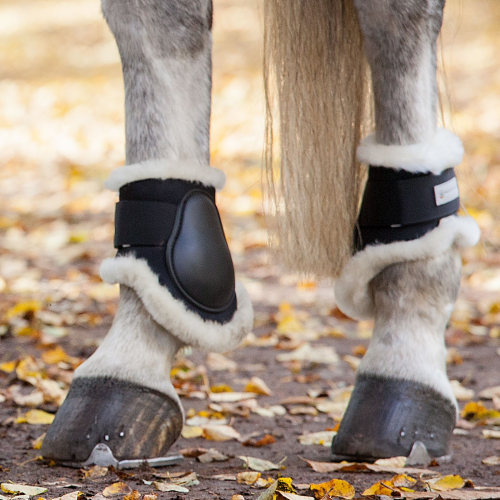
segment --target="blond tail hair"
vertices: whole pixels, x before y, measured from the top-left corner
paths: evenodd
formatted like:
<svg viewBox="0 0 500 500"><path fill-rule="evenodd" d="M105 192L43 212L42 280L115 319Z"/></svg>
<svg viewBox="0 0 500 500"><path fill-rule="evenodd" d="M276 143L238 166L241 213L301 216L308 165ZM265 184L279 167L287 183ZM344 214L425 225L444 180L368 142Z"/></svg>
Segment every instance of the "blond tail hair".
<svg viewBox="0 0 500 500"><path fill-rule="evenodd" d="M353 0L264 0L265 46L265 78L267 113L265 165L265 190L270 216L271 244L278 248L280 262L289 270L305 275L313 274L319 277L336 277L352 252L353 233L359 204L362 171L356 160L356 148L360 139L367 106L367 65L364 58L361 33Z"/></svg>

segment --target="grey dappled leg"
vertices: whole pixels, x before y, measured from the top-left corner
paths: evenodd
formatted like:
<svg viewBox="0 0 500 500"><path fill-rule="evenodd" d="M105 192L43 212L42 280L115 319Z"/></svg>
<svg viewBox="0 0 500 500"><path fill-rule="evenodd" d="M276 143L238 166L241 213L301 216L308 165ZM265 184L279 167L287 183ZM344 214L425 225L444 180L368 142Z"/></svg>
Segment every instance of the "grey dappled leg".
<svg viewBox="0 0 500 500"><path fill-rule="evenodd" d="M252 304L242 284L234 281L234 269L215 202L215 190L224 187L224 172L209 166L209 131L211 76L211 37L212 5L210 0L103 0L103 12L116 38L122 61L125 87L127 164L112 171L105 186L119 192L115 223L115 245L118 250L116 257L105 259L99 271L103 281L121 286L119 309L111 330L96 352L78 368L68 396L50 428L42 450L43 456L65 463L83 463L96 444L107 444L118 459L153 458L164 454L181 433L183 418L181 405L169 378L173 358L180 347L188 345L208 350L224 352L237 346L253 326Z"/></svg>
<svg viewBox="0 0 500 500"><path fill-rule="evenodd" d="M126 150L127 164L154 159L189 160L201 160L204 164L209 162L209 135L211 80L211 50L212 0L140 0L131 2L126 0L102 0L103 13L116 39L122 62L125 88L126 132Z"/></svg>
<svg viewBox="0 0 500 500"><path fill-rule="evenodd" d="M361 234L370 234L371 242L359 250L346 265L336 285L337 303L345 313L357 319L375 318L375 326L368 350L360 364L352 397L332 446L334 457L356 460L367 460L400 455L408 456L416 442L423 442L431 458L447 455L456 416L456 402L446 374L444 334L460 286L460 260L457 249L475 244L479 236L478 227L472 219L451 214L419 221L418 203L413 209L415 221L405 226L401 224L360 227ZM363 140L358 150L358 159L377 172L379 166L409 173L399 176L400 182L438 175L461 162L463 151L460 140L451 133L437 127L436 40L441 28L444 0L355 0L364 40L365 51L372 70L376 125L375 133ZM422 189L422 196L433 206L436 192L433 185ZM378 197L368 210L383 212L384 196L382 189ZM413 223L415 227L413 236L408 236ZM458 193L445 202L456 200Z"/></svg>
<svg viewBox="0 0 500 500"><path fill-rule="evenodd" d="M385 145L418 143L428 141L436 131L437 113L436 42L442 23L444 0L355 0L364 40L365 52L371 67L375 102L376 136L378 142Z"/></svg>
<svg viewBox="0 0 500 500"><path fill-rule="evenodd" d="M333 444L333 451L337 458L372 460L382 457L409 455L416 440L423 443L431 457L441 457L448 454L450 436L455 424L456 412L455 399L446 374L446 350L444 340L444 332L459 290L461 262L457 250L450 249L438 257L394 264L387 267L370 281L369 289L373 297L375 312L374 332L368 349L358 369L356 385L348 408Z"/></svg>

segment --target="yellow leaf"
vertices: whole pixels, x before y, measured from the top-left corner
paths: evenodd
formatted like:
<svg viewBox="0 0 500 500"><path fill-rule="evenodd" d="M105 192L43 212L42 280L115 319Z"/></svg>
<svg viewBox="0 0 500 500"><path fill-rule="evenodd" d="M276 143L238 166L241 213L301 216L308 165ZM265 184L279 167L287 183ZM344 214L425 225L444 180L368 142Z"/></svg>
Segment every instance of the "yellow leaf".
<svg viewBox="0 0 500 500"><path fill-rule="evenodd" d="M19 303L7 310L4 316L5 320L9 320L17 316L22 316L28 313L33 313L41 309L41 302L32 300L34 301L28 301Z"/></svg>
<svg viewBox="0 0 500 500"><path fill-rule="evenodd" d="M60 362L65 362L67 363L72 361L72 358L66 353L62 347L58 345L55 348L42 352L41 356L43 361L47 364L56 364Z"/></svg>
<svg viewBox="0 0 500 500"><path fill-rule="evenodd" d="M407 488L412 486L416 484L417 480L411 477L406 474L398 474L392 478L390 482L391 482L394 487L402 488L405 487Z"/></svg>
<svg viewBox="0 0 500 500"><path fill-rule="evenodd" d="M295 491L292 485L292 483L293 479L289 477L279 477L277 481L277 485L276 490L279 491L284 492L295 493Z"/></svg>
<svg viewBox="0 0 500 500"><path fill-rule="evenodd" d="M47 492L47 488L30 486L28 485L9 483L1 483L0 487L4 492L12 494L22 494L32 496L41 494Z"/></svg>
<svg viewBox="0 0 500 500"><path fill-rule="evenodd" d="M203 428L198 426L194 426L184 425L184 426L181 432L182 437L186 439L196 438L202 436L203 434Z"/></svg>
<svg viewBox="0 0 500 500"><path fill-rule="evenodd" d="M467 403L461 413L462 418L473 421L489 419L490 418L500 418L500 412L496 410L488 410L483 404L479 402L472 402Z"/></svg>
<svg viewBox="0 0 500 500"><path fill-rule="evenodd" d="M240 484L252 485L257 482L257 480L261 477L261 473L259 472L253 472L247 471L249 472L242 472L237 474L237 482Z"/></svg>
<svg viewBox="0 0 500 500"><path fill-rule="evenodd" d="M46 412L42 410L33 409L35 410L30 410L25 414L20 416L16 419L16 423L27 423L33 425L47 424L51 424L55 417L55 415Z"/></svg>
<svg viewBox="0 0 500 500"><path fill-rule="evenodd" d="M219 384L221 385L212 386L209 390L213 393L222 393L233 392L232 388L229 386L225 384Z"/></svg>
<svg viewBox="0 0 500 500"><path fill-rule="evenodd" d="M129 494L133 491L132 490L126 483L122 482L117 482L107 487L103 490L102 495L106 497L110 497L118 495L125 495Z"/></svg>
<svg viewBox="0 0 500 500"><path fill-rule="evenodd" d="M327 495L331 497L338 497L346 499L352 499L355 494L355 490L353 486L346 481L338 479L332 479L330 481L318 484L311 484L310 487L314 494L316 499L320 499Z"/></svg>
<svg viewBox="0 0 500 500"><path fill-rule="evenodd" d="M384 483L388 485L388 486L392 486L391 482L389 481L385 481L387 482L380 482L376 483L362 493L363 496L367 496L382 495L391 496L393 492L393 490L388 487L384 485Z"/></svg>
<svg viewBox="0 0 500 500"><path fill-rule="evenodd" d="M32 446L34 450L40 450L43 443L46 433L41 434L39 437L32 441Z"/></svg>
<svg viewBox="0 0 500 500"><path fill-rule="evenodd" d="M241 437L240 433L230 426L226 425L206 425L203 429L203 437L206 439L216 441L226 441L234 439L238 439Z"/></svg>
<svg viewBox="0 0 500 500"><path fill-rule="evenodd" d="M269 396L272 395L272 392L265 382L261 378L257 377L252 377L249 382L245 387L245 391L248 392Z"/></svg>
<svg viewBox="0 0 500 500"><path fill-rule="evenodd" d="M36 384L36 379L42 377L41 371L39 366L35 360L32 356L27 356L17 363L16 372L17 378L24 381L28 382L32 384Z"/></svg>
<svg viewBox="0 0 500 500"><path fill-rule="evenodd" d="M459 475L447 475L447 476L433 480L426 481L432 491L447 491L464 488L465 482Z"/></svg>
<svg viewBox="0 0 500 500"><path fill-rule="evenodd" d="M0 370L6 373L11 373L16 369L17 361L16 359L15 361L11 361L2 363L0 365Z"/></svg>

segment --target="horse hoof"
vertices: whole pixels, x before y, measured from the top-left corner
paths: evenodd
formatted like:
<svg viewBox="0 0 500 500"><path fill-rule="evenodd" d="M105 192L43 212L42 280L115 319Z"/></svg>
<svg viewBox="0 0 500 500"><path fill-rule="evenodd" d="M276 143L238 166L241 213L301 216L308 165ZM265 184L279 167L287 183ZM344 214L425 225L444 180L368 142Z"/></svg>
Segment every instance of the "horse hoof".
<svg viewBox="0 0 500 500"><path fill-rule="evenodd" d="M372 462L378 459L405 455L414 464L437 459L449 459L448 449L456 418L456 410L452 402L431 388L417 382L367 375L359 375L347 409L341 423L337 434L332 441L332 460L338 461L342 460Z"/></svg>
<svg viewBox="0 0 500 500"><path fill-rule="evenodd" d="M183 415L178 403L164 393L125 381L104 377L74 379L67 397L57 414L45 437L41 451L43 457L65 465L85 464L98 444L105 444L109 449L116 460L125 460L142 459L163 456L181 433L183 422Z"/></svg>

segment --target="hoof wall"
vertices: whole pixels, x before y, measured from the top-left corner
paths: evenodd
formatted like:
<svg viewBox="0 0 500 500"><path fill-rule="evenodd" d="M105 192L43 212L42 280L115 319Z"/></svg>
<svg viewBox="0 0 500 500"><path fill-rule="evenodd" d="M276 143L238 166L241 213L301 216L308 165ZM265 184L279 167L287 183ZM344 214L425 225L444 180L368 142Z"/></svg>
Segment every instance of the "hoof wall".
<svg viewBox="0 0 500 500"><path fill-rule="evenodd" d="M414 464L421 463L425 460L443 457L449 459L448 453L449 443L455 425L456 413L455 406L447 399L431 388L416 382L365 375L359 375L351 399L338 431L332 442L332 460L337 461L343 460L372 462L380 458L388 458L396 456L406 456Z"/></svg>
<svg viewBox="0 0 500 500"><path fill-rule="evenodd" d="M183 416L177 402L163 393L125 381L108 378L97 377L74 379L67 397L57 414L47 433L42 446L42 457L67 465L83 464L87 462L98 445L103 443L110 451L110 455L118 461L127 460L140 460L164 455L180 434L183 424Z"/></svg>

